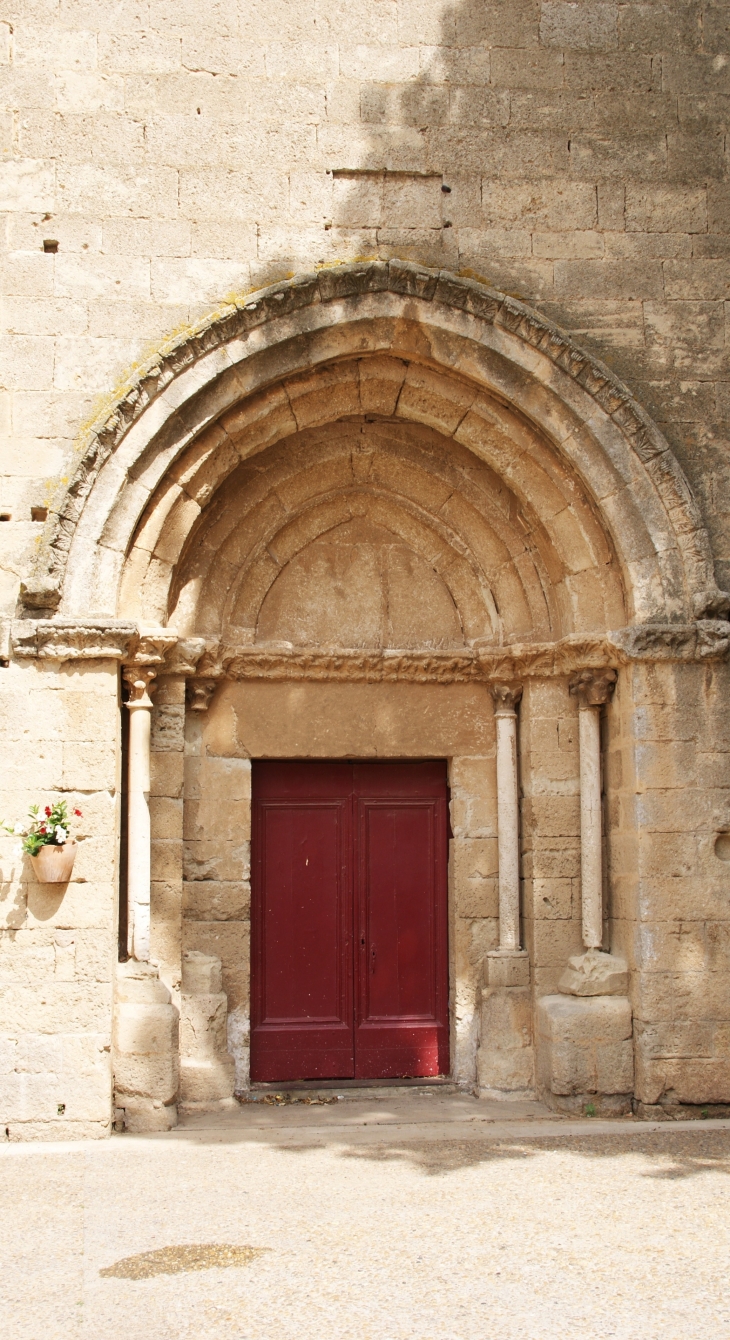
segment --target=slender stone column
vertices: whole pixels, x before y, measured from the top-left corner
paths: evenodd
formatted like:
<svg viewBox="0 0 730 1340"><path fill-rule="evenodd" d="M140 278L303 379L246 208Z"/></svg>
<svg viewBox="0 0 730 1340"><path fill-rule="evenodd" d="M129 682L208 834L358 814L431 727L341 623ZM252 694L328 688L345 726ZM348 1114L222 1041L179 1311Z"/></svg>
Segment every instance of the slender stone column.
<svg viewBox="0 0 730 1340"><path fill-rule="evenodd" d="M519 810L517 732L517 705L522 694L522 687L502 683L489 685L495 705L497 763L499 929L499 949L501 953L513 953L520 950L519 908Z"/></svg>
<svg viewBox="0 0 730 1340"><path fill-rule="evenodd" d="M139 962L149 961L150 952L150 914L151 840L149 807L151 710L153 705L148 692L156 670L147 666L126 666L123 673L131 695L126 705L130 713L129 733L127 862L128 896L128 953Z"/></svg>
<svg viewBox="0 0 730 1340"><path fill-rule="evenodd" d="M603 879L600 722L601 707L608 701L614 690L616 675L615 670L581 671L570 684L570 692L579 699L581 855L582 938L586 949L600 950L603 938Z"/></svg>

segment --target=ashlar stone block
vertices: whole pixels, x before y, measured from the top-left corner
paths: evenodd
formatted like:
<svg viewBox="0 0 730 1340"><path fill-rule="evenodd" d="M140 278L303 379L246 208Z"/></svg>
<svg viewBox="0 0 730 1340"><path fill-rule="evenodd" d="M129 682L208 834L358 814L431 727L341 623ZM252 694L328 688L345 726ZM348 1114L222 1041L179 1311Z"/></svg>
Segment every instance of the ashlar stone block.
<svg viewBox="0 0 730 1340"><path fill-rule="evenodd" d="M519 1093L532 1090L534 1082L534 1056L531 995L528 987L489 988L482 998L480 1042L477 1057L477 1074L480 1096L487 1097Z"/></svg>
<svg viewBox="0 0 730 1340"><path fill-rule="evenodd" d="M113 1034L115 1106L124 1110L124 1126L131 1131L168 1130L178 1122L176 1104L179 1080L178 1048L179 1028L177 1011L171 1002L170 993L151 964L131 961L117 965L117 994Z"/></svg>
<svg viewBox="0 0 730 1340"><path fill-rule="evenodd" d="M537 1088L545 1101L561 1110L580 1110L581 1106L594 1099L622 1097L624 1110L628 1110L634 1078L631 1004L627 997L613 996L573 997L554 995L541 998L537 1008ZM615 1101L610 1104L612 1110L616 1109Z"/></svg>
<svg viewBox="0 0 730 1340"><path fill-rule="evenodd" d="M235 1076L234 1058L227 1052L227 995L221 990L222 968L220 958L190 949L183 957L181 1007L181 1101L197 1107L231 1103L234 1090Z"/></svg>

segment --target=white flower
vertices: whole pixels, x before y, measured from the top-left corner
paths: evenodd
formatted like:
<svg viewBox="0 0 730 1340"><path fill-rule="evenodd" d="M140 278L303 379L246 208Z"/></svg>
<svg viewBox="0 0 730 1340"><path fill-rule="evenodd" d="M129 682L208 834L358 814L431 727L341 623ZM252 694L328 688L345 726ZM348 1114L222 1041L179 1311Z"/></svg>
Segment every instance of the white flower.
<svg viewBox="0 0 730 1340"><path fill-rule="evenodd" d="M23 836L25 833L25 828L24 824L20 822L16 822L12 830L14 835L19 836Z"/></svg>
<svg viewBox="0 0 730 1340"><path fill-rule="evenodd" d="M67 836L67 832L61 825L57 825L55 829L55 836L58 843L61 844L65 843Z"/></svg>

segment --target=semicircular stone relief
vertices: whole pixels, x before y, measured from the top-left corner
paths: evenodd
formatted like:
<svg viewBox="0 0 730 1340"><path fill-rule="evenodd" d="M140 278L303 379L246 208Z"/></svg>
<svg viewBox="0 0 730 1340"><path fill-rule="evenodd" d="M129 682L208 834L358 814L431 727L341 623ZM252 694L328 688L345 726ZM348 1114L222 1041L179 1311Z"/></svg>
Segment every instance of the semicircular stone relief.
<svg viewBox="0 0 730 1340"><path fill-rule="evenodd" d="M383 381L392 363L395 389L382 413L352 414L334 391L352 376L349 363L334 366L317 386L319 422L291 432L291 413L271 410L292 387L268 395L255 440L249 423L256 408L231 412L190 447L148 505L127 558L122 587L122 610L129 616L170 624L182 634L221 638L233 645L289 644L298 647L449 648L553 640L570 633L621 626L626 615L618 564L600 521L575 478L506 407L483 404L480 435L460 442L427 423L404 418L398 398L404 365L380 357L373 367ZM448 391L459 413L460 382Z"/></svg>
<svg viewBox="0 0 730 1340"><path fill-rule="evenodd" d="M255 637L257 643L287 642L296 647L313 645L370 648L460 647L465 641L459 610L445 580L397 534L376 523L367 513L335 526L305 547L287 563L266 594L259 613Z"/></svg>
<svg viewBox="0 0 730 1340"><path fill-rule="evenodd" d="M178 565L172 592L171 621L180 631L219 636L234 644L289 643L295 646L392 647L448 647L559 637L571 622L571 578L538 518L526 511L486 464L425 426L359 419L336 423L294 435L240 465L211 499L194 529ZM602 598L593 606L600 622L609 614Z"/></svg>

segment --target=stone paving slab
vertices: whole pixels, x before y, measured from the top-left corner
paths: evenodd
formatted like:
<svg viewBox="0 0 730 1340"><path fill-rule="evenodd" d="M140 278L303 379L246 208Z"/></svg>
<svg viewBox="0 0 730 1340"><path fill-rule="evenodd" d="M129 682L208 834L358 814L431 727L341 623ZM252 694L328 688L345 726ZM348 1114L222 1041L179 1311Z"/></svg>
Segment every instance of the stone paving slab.
<svg viewBox="0 0 730 1340"><path fill-rule="evenodd" d="M101 1340L122 1333L147 1340L351 1340L582 1340L593 1335L648 1340L730 1335L730 1303L726 1287L730 1225L727 1209L730 1163L730 1121L654 1123L525 1116L496 1120L477 1102L459 1094L449 1121L446 1107L424 1102L420 1118L411 1098L367 1103L210 1114L163 1136L117 1136L108 1142L0 1146L0 1311L3 1335L15 1340Z"/></svg>

